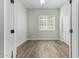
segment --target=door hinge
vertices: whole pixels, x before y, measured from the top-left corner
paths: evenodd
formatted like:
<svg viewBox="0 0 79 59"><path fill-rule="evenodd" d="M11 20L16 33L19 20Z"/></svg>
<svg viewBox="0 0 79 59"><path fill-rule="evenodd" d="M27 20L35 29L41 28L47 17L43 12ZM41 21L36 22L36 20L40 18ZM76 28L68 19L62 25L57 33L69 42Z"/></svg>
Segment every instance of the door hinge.
<svg viewBox="0 0 79 59"><path fill-rule="evenodd" d="M11 3L14 4L14 0L10 0Z"/></svg>
<svg viewBox="0 0 79 59"><path fill-rule="evenodd" d="M74 30L70 29L70 33L73 33L73 31Z"/></svg>
<svg viewBox="0 0 79 59"><path fill-rule="evenodd" d="M14 34L15 33L14 29L11 29L11 34Z"/></svg>
<svg viewBox="0 0 79 59"><path fill-rule="evenodd" d="M72 0L70 0L69 3L72 4Z"/></svg>
<svg viewBox="0 0 79 59"><path fill-rule="evenodd" d="M13 58L13 49L11 52L11 58Z"/></svg>

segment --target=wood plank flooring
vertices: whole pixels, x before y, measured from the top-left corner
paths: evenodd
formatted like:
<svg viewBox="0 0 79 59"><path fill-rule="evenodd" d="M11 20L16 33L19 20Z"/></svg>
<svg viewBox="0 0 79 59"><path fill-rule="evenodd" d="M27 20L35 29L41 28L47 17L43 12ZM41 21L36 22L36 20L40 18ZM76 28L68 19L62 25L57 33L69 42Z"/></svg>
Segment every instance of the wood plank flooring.
<svg viewBox="0 0 79 59"><path fill-rule="evenodd" d="M17 48L17 58L68 58L69 56L69 46L63 42L59 41L55 41L51 40L50 41L46 40L47 41L43 40L32 40L25 42L25 43L18 47Z"/></svg>

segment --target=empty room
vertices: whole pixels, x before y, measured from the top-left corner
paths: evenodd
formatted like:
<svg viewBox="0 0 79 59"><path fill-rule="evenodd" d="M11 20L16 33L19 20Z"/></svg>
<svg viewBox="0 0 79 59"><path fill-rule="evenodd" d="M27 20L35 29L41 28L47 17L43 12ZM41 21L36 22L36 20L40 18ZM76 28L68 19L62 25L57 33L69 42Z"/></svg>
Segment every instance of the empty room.
<svg viewBox="0 0 79 59"><path fill-rule="evenodd" d="M15 3L15 18L16 26L15 24L16 28L16 57L19 58L69 58L70 50L69 51L70 47L71 44L70 43L71 39L69 29L70 31L70 17L71 3L70 5L69 0L60 0L62 1L58 0L33 0L35 1L29 0L16 0Z"/></svg>
<svg viewBox="0 0 79 59"><path fill-rule="evenodd" d="M72 19L72 16L76 15L74 14L74 10L72 10L73 9L71 8L76 9L76 8L77 7L73 8L74 5L73 5L71 0L60 0L62 1L58 0L9 0L11 1L6 0L5 3L5 10L3 11L7 12L5 14L5 20L4 24L5 26L5 30L4 37L5 35L4 42L5 42L4 45L4 53L5 57L14 58L12 57L21 58L71 58L72 56L76 56L76 51L77 53L76 47L77 49L76 45L76 41L78 40L73 40L77 37L76 32L75 34L76 28L75 30L77 22L75 25L75 23L76 21ZM75 31L73 32L73 31L72 30L72 26L74 26L73 30ZM72 33L73 33L75 37L73 37ZM73 2L74 4L77 2ZM74 19L76 18L74 17L73 17ZM73 20L73 25L72 23ZM73 11L73 13L71 12ZM76 10L75 11L76 13Z"/></svg>
<svg viewBox="0 0 79 59"><path fill-rule="evenodd" d="M78 58L79 56L79 0L0 0L0 58Z"/></svg>

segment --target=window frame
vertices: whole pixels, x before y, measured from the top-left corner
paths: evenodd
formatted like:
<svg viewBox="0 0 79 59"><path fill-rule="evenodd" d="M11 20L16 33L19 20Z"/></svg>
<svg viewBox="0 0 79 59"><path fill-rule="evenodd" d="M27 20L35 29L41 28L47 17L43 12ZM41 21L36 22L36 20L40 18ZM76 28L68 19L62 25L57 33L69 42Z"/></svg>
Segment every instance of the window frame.
<svg viewBox="0 0 79 59"><path fill-rule="evenodd" d="M56 15L40 15L39 18L39 26L39 31L55 31L56 29ZM46 26L48 22L47 23L47 19L46 21L47 17L49 17L50 16L55 17L54 21L54 25L51 25L54 26L54 29L48 30L49 29L44 30L46 29L41 29L40 26L41 27L40 25L41 21L40 23L41 18L40 20L41 17L46 17L46 19L45 18L46 22ZM50 27L51 27L52 26L50 26Z"/></svg>

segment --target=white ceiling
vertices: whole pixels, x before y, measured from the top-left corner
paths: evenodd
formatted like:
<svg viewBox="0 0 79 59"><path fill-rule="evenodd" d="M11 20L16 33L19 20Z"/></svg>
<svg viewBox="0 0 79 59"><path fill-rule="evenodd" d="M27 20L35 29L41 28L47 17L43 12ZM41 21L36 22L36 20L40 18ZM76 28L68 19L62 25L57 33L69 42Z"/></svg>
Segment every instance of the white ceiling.
<svg viewBox="0 0 79 59"><path fill-rule="evenodd" d="M44 0L46 1L44 6L42 7L40 3L40 0L21 0L24 5L28 8L60 8L64 2L66 0Z"/></svg>

